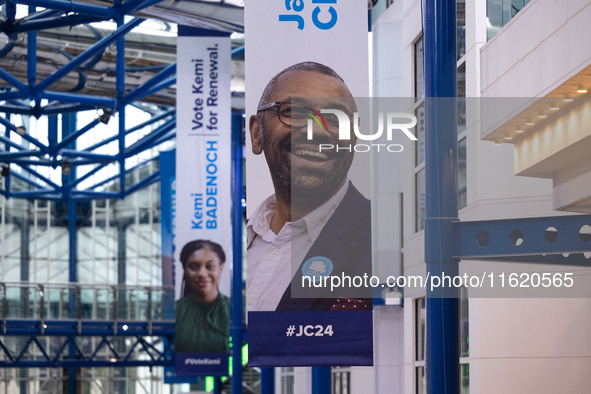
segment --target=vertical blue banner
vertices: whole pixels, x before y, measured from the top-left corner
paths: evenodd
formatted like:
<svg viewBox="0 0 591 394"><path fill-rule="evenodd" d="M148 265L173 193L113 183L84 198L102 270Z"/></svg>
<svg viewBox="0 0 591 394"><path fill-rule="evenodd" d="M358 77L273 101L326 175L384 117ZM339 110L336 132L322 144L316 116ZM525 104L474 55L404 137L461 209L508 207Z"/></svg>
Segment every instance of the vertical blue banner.
<svg viewBox="0 0 591 394"><path fill-rule="evenodd" d="M217 35L194 28L180 26L177 41L177 107L176 189L175 246L173 255L175 294L175 318L176 322L175 351L176 377L217 376L228 376L228 367L231 312L230 293L232 263L231 178L231 110L230 77L231 46L229 34L223 33Z"/></svg>

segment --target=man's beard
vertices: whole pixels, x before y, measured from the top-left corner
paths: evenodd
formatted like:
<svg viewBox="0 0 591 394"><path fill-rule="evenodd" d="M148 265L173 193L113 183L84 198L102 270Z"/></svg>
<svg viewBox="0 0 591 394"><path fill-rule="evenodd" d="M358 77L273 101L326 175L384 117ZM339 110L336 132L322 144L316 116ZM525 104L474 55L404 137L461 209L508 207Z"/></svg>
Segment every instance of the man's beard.
<svg viewBox="0 0 591 394"><path fill-rule="evenodd" d="M280 145L280 154L271 159L267 158L277 197L294 206L311 210L319 206L335 194L344 183L353 158L353 154L343 153L329 153L330 160L335 160L335 166L329 174L325 169L308 168L304 169L294 168L291 162L292 152L292 146L311 143L305 139L287 138ZM327 143L335 143L331 138L320 142L314 141L314 144ZM279 162L271 162L277 159Z"/></svg>

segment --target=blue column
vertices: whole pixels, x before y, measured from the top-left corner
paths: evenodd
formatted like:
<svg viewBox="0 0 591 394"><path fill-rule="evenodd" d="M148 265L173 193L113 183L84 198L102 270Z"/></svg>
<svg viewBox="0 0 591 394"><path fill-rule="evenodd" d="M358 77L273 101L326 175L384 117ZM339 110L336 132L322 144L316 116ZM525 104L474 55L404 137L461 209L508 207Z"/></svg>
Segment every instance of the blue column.
<svg viewBox="0 0 591 394"><path fill-rule="evenodd" d="M331 394L331 366L323 366L321 367L312 367L312 394Z"/></svg>
<svg viewBox="0 0 591 394"><path fill-rule="evenodd" d="M243 218L242 197L242 190L243 186L242 175L242 159L243 155L242 128L242 114L232 114L232 166L233 170L232 179L232 188L233 256L232 298L231 325L232 347L232 394L242 394L242 382L243 378L242 369L242 350L243 334L242 329L243 315L242 288L243 290L242 265L242 222Z"/></svg>
<svg viewBox="0 0 591 394"><path fill-rule="evenodd" d="M457 130L456 45L455 41L456 21L455 0L424 0L424 59L426 107L426 134L425 138L426 154L426 211L425 234L425 260L428 274L432 277L445 275L452 277L458 274L458 260L454 258L455 252L455 244L453 223L458 220L457 193ZM427 393L432 394L438 393L455 394L460 393L459 374L459 302L457 289L439 289L431 290L427 287L427 351L426 358L427 380Z"/></svg>
<svg viewBox="0 0 591 394"><path fill-rule="evenodd" d="M275 375L274 371L275 371L273 367L267 367L265 368L261 368L261 394L274 394L275 390Z"/></svg>

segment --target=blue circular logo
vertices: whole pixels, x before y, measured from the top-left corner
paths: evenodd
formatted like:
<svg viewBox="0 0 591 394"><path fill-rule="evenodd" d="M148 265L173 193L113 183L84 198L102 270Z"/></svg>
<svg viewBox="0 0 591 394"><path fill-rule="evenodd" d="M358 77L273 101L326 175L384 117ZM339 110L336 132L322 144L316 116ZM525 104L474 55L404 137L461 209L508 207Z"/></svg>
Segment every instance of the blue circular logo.
<svg viewBox="0 0 591 394"><path fill-rule="evenodd" d="M320 256L314 256L305 261L302 267L302 276L305 276L313 278L312 280L315 282L323 277L329 276L333 272L334 265L332 261L326 257Z"/></svg>

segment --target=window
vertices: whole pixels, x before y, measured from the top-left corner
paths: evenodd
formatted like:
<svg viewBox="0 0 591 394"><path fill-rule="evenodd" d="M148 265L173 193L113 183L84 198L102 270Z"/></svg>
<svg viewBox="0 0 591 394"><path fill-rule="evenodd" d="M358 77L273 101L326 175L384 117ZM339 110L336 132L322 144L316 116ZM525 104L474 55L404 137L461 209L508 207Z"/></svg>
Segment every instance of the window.
<svg viewBox="0 0 591 394"><path fill-rule="evenodd" d="M466 30L465 21L465 0L456 0L456 33L457 55L458 60L465 55L465 34Z"/></svg>
<svg viewBox="0 0 591 394"><path fill-rule="evenodd" d="M469 311L468 288L463 286L460 290L460 384L461 394L469 394L470 390L469 383L469 363L467 358L469 357Z"/></svg>
<svg viewBox="0 0 591 394"><path fill-rule="evenodd" d="M465 135L466 127L466 62L460 62L457 73L457 98L458 102L457 117L458 148L457 152L458 158L458 208L460 209L466 207L467 203L467 178L466 155L466 139Z"/></svg>
<svg viewBox="0 0 591 394"><path fill-rule="evenodd" d="M294 378L295 374L294 371L294 367L281 367L281 394L294 394Z"/></svg>
<svg viewBox="0 0 591 394"><path fill-rule="evenodd" d="M425 98L425 89L424 72L423 65L424 61L423 50L423 40L421 36L414 44L414 65L415 97L420 98Z"/></svg>
<svg viewBox="0 0 591 394"><path fill-rule="evenodd" d="M426 394L426 367L425 363L426 357L426 298L420 298L415 300L414 304L415 336L415 390L416 394Z"/></svg>
<svg viewBox="0 0 591 394"><path fill-rule="evenodd" d="M466 154L466 138L462 138L458 143L458 204L459 210L467 206L467 177Z"/></svg>
<svg viewBox="0 0 591 394"><path fill-rule="evenodd" d="M425 186L425 174L424 170L425 156L425 86L423 64L423 41L421 36L414 44L414 86L415 102L414 111L417 118L416 135L417 140L415 144L415 177L414 181L415 187L415 196L414 207L415 213L414 228L415 232L423 230L426 211Z"/></svg>
<svg viewBox="0 0 591 394"><path fill-rule="evenodd" d="M507 23L526 5L531 1L529 0L487 0L487 40L491 38Z"/></svg>
<svg viewBox="0 0 591 394"><path fill-rule="evenodd" d="M332 367L332 394L347 394L351 393L350 376L350 367Z"/></svg>

